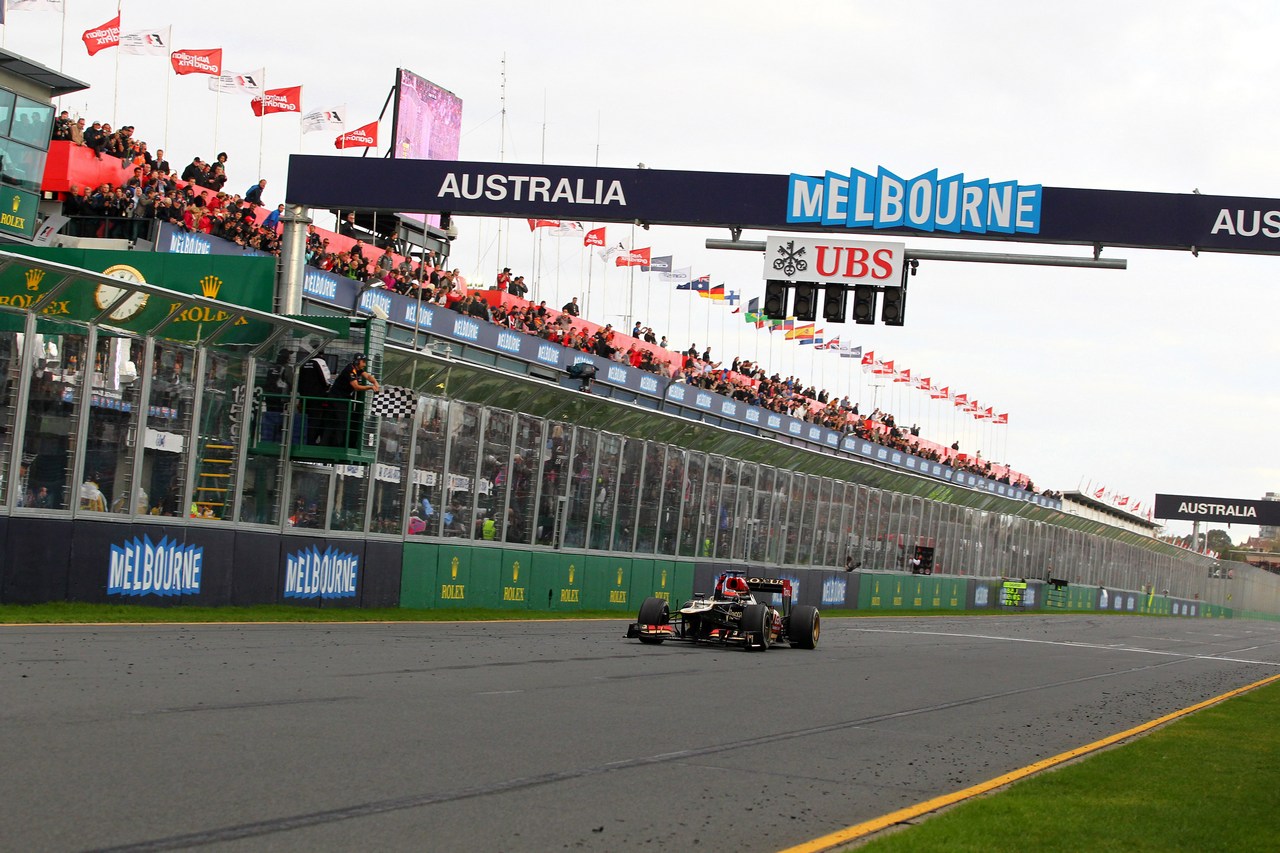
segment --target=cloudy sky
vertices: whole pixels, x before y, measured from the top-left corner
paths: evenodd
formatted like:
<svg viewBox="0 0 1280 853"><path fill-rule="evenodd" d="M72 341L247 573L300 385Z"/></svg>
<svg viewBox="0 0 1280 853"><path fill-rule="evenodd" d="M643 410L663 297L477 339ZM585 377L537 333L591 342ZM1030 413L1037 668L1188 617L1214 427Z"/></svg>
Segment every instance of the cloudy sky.
<svg viewBox="0 0 1280 853"><path fill-rule="evenodd" d="M885 168L903 176L938 170L1048 186L1280 198L1274 141L1280 134L1272 89L1280 6L1241 2L1017 3L723 2L576 3L248 3L195 4L123 0L122 29L170 26L178 49L222 47L226 69L266 70L267 87L303 85L303 108L346 106L349 130L376 118L401 66L454 92L464 101L461 159L778 174ZM1009 414L1009 427L981 426L898 386L876 388L850 362L747 328L730 309L590 260L578 240L535 239L525 224L461 220L452 262L474 281L488 281L506 264L535 281L535 295L557 305L577 294L597 322L641 319L680 348L711 346L716 357L743 355L920 423L924 436L974 449L1027 473L1043 488L1103 487L1148 505L1156 492L1254 498L1280 489L1280 373L1278 258L1110 249L1104 255L1128 259L1126 272L926 262L910 283L905 326L826 327L840 337ZM267 177L267 202L282 201L288 154L333 152L333 133L300 134L296 116L253 117L245 99L208 92L206 78L173 76L164 58L86 54L79 34L114 17L114 1L66 0L66 14L10 11L2 45L92 84L90 91L65 98L62 106L93 118L129 124L176 164L227 150L233 191ZM704 249L710 230L610 226L608 238L651 249L750 298L763 292L760 256ZM1082 255L1081 249L910 238L908 248ZM1235 540L1257 530L1236 525Z"/></svg>

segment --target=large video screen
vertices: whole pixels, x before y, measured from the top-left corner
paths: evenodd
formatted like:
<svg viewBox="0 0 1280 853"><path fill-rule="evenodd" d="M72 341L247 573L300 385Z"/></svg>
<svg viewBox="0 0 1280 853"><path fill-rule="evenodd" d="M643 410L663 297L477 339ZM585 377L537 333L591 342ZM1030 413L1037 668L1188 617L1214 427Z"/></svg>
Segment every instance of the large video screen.
<svg viewBox="0 0 1280 853"><path fill-rule="evenodd" d="M457 160L461 130L462 101L453 93L403 68L398 70L392 157L402 159ZM436 227L440 225L436 214L424 217L420 214L401 214Z"/></svg>

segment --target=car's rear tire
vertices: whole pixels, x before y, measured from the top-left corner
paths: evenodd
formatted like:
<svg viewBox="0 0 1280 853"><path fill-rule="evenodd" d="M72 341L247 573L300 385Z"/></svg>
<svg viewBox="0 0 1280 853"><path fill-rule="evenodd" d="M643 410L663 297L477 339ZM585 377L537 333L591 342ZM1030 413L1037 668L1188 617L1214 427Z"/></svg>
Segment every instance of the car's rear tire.
<svg viewBox="0 0 1280 853"><path fill-rule="evenodd" d="M665 625L670 623L670 613L668 601L655 597L649 597L643 601L638 614L638 625ZM665 637L661 636L646 636L642 635L638 637L642 643L655 645L660 644L664 641Z"/></svg>
<svg viewBox="0 0 1280 853"><path fill-rule="evenodd" d="M813 650L816 646L820 637L821 627L820 613L816 607L804 605L795 605L788 619L788 638L792 647Z"/></svg>
<svg viewBox="0 0 1280 853"><path fill-rule="evenodd" d="M754 634L756 639L756 645L747 644L746 649L768 650L771 644L771 616L769 606L761 604L752 604L743 608L741 623L742 630Z"/></svg>

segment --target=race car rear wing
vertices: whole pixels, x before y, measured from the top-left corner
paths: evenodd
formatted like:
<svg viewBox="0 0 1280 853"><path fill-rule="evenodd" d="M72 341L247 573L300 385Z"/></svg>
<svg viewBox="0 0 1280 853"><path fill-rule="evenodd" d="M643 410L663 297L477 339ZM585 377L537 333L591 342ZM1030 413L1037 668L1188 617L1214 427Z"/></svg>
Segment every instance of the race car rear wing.
<svg viewBox="0 0 1280 853"><path fill-rule="evenodd" d="M777 593L789 598L792 596L792 585L790 579L780 578L748 577L746 580L748 587L752 592Z"/></svg>

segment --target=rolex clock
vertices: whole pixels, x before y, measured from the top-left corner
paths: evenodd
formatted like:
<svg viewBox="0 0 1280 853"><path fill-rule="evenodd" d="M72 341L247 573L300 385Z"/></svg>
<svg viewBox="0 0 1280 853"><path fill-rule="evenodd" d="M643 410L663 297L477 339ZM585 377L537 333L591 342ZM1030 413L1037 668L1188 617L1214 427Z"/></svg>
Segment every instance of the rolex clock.
<svg viewBox="0 0 1280 853"><path fill-rule="evenodd" d="M130 319L140 312L148 300L148 294L134 291L108 315L111 320L122 321ZM127 289L100 283L95 291L95 303L100 310L104 310L111 306L125 293ZM116 264L103 271L105 276L129 282L145 283L145 278L136 268L122 264Z"/></svg>

